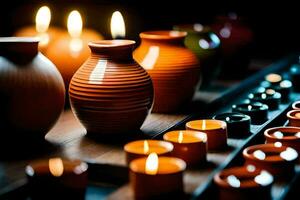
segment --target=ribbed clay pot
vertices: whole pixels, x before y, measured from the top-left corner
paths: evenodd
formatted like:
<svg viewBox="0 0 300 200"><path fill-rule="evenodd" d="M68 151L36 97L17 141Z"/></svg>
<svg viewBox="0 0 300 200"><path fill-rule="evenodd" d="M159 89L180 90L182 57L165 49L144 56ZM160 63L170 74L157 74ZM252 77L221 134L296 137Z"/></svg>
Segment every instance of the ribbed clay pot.
<svg viewBox="0 0 300 200"><path fill-rule="evenodd" d="M197 87L196 87L199 81L200 73L200 65L196 55L193 54L191 50L187 49L184 45L184 39L187 34L186 32L172 31L152 31L150 32L144 32L140 34L141 40L141 44L134 52L134 57L141 66L145 68L150 75L153 81L154 86L155 98L153 109L153 112L168 113L176 111L184 104L190 101Z"/></svg>
<svg viewBox="0 0 300 200"><path fill-rule="evenodd" d="M108 139L117 135L127 137L124 133L135 134L139 129L143 123L151 108L153 100L153 87L151 79L147 72L133 60L132 53L135 42L130 40L101 40L103 41L90 42L89 46L91 50L91 55L81 67L77 71L71 80L69 91L70 101L72 110L87 130L88 134L101 138L106 138Z"/></svg>
<svg viewBox="0 0 300 200"><path fill-rule="evenodd" d="M38 52L38 40L33 38L9 37L7 38L0 38L0 126L0 132L12 137L17 136L19 140L22 137L27 138L44 139L45 135L55 123L58 119L64 107L65 91L63 80L55 65L44 56Z"/></svg>

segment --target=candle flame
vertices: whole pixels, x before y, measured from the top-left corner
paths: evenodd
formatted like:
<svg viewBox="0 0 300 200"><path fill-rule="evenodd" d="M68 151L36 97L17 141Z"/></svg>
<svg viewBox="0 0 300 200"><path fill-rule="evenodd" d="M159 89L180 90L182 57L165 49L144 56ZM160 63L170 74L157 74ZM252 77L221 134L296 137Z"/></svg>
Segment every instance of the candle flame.
<svg viewBox="0 0 300 200"><path fill-rule="evenodd" d="M35 21L36 23L36 31L39 33L45 33L48 29L51 19L51 12L48 6L42 6L38 11L36 15Z"/></svg>
<svg viewBox="0 0 300 200"><path fill-rule="evenodd" d="M181 131L179 131L178 139L178 143L182 143L183 141L183 132Z"/></svg>
<svg viewBox="0 0 300 200"><path fill-rule="evenodd" d="M119 11L115 11L112 16L111 21L110 28L111 26L111 34L113 39L118 38L124 38L126 34L125 25L125 23L121 13Z"/></svg>
<svg viewBox="0 0 300 200"><path fill-rule="evenodd" d="M248 105L248 110L251 111L252 110L252 106L250 105Z"/></svg>
<svg viewBox="0 0 300 200"><path fill-rule="evenodd" d="M157 174L158 168L159 163L157 154L156 153L152 153L147 157L146 162L145 170L146 174L153 175Z"/></svg>
<svg viewBox="0 0 300 200"><path fill-rule="evenodd" d="M64 170L63 162L62 162L61 158L53 158L49 159L49 169L52 175L58 177L62 175Z"/></svg>
<svg viewBox="0 0 300 200"><path fill-rule="evenodd" d="M147 141L145 139L144 142L144 154L147 154L149 151L149 145Z"/></svg>
<svg viewBox="0 0 300 200"><path fill-rule="evenodd" d="M81 34L83 25L82 19L80 13L76 10L74 10L69 14L67 24L68 31L72 38L79 38Z"/></svg>
<svg viewBox="0 0 300 200"><path fill-rule="evenodd" d="M202 120L202 130L205 130L206 128L206 120Z"/></svg>

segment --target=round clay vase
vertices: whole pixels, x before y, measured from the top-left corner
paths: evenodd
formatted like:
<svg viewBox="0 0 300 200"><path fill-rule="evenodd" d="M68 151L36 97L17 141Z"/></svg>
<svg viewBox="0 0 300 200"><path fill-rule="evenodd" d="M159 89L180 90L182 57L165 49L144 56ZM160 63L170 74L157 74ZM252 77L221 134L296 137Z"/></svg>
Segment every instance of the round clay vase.
<svg viewBox="0 0 300 200"><path fill-rule="evenodd" d="M89 46L91 50L91 55L81 67L77 71L71 79L69 91L70 104L73 111L77 117L86 129L88 134L96 137L100 139L108 139L117 137L125 137L136 134L143 123L151 108L153 100L153 87L151 79L147 72L133 60L132 53L135 42L130 40L103 40L95 42L90 42Z"/></svg>
<svg viewBox="0 0 300 200"><path fill-rule="evenodd" d="M65 91L63 80L55 65L38 51L38 40L34 38L9 37L5 38L0 38L0 114L0 131L3 135L7 132L8 136L15 136L27 138L44 138L45 134L48 132L58 119L64 107Z"/></svg>
<svg viewBox="0 0 300 200"><path fill-rule="evenodd" d="M154 86L155 98L153 109L153 112L164 113L168 113L178 111L180 107L191 100L198 84L201 71L199 62L195 54L184 46L184 39L187 34L186 32L172 31L150 31L148 32L144 32L140 34L141 44L134 52L134 57L137 61L150 75L153 81Z"/></svg>
<svg viewBox="0 0 300 200"><path fill-rule="evenodd" d="M215 23L211 26L213 31L218 35L221 40L222 46L223 61L221 70L220 77L226 79L230 79L234 78L239 79L245 77L247 74L248 67L250 60L250 54L251 44L253 40L253 32L249 26L245 24L243 19L234 13L229 13L231 14L217 16Z"/></svg>
<svg viewBox="0 0 300 200"><path fill-rule="evenodd" d="M180 25L173 26L174 30L182 31L186 31L188 34L184 41L185 46L194 52L197 56L201 64L202 76L202 81L201 88L209 86L210 82L215 79L218 75L220 70L221 58L221 43L219 38L208 26L204 26L200 24L184 24Z"/></svg>

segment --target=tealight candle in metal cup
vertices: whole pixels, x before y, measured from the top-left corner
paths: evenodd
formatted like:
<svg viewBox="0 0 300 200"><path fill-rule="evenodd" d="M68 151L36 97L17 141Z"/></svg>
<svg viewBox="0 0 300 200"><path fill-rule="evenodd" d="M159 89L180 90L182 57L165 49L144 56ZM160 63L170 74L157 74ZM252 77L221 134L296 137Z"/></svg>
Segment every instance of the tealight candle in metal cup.
<svg viewBox="0 0 300 200"><path fill-rule="evenodd" d="M289 119L288 125L291 126L300 127L300 110L292 110L288 112L287 115L288 121Z"/></svg>
<svg viewBox="0 0 300 200"><path fill-rule="evenodd" d="M253 103L246 103L236 104L232 106L232 111L242 113L251 117L251 123L254 124L261 124L268 120L268 107L266 104L258 103L260 102L255 102Z"/></svg>
<svg viewBox="0 0 300 200"><path fill-rule="evenodd" d="M253 165L260 169L264 169L271 173L275 178L282 179L291 178L295 173L295 165L298 158L298 154L296 150L290 147L282 146L282 143L276 143L272 144L261 144L248 147L243 151L243 155L245 159L245 165Z"/></svg>
<svg viewBox="0 0 300 200"><path fill-rule="evenodd" d="M298 153L299 155L300 151L300 127L293 127L287 126L289 127L275 127L265 130L264 134L267 143L274 143L279 142L284 146L291 147L295 149Z"/></svg>
<svg viewBox="0 0 300 200"><path fill-rule="evenodd" d="M252 102L259 102L268 105L268 106L270 110L274 110L278 109L281 101L281 94L272 89L266 89L266 91L261 93L262 92L258 92L250 93L248 96L249 100Z"/></svg>
<svg viewBox="0 0 300 200"><path fill-rule="evenodd" d="M261 83L261 87L266 89L265 90L261 92L265 92L268 89L273 89L281 94L281 100L284 104L285 103L289 102L293 84L292 83L290 80L283 80L277 85L273 85L269 82L268 81L264 81Z"/></svg>
<svg viewBox="0 0 300 200"><path fill-rule="evenodd" d="M250 132L251 119L250 116L241 113L234 112L230 113L225 113L219 114L213 117L213 119L221 120L227 123L227 133L229 138L244 138L248 136L249 136Z"/></svg>
<svg viewBox="0 0 300 200"><path fill-rule="evenodd" d="M274 181L273 177L270 173L265 170L259 169L252 165L248 165L240 167L234 167L222 170L214 176L214 182L218 189L218 195L215 199L224 200L228 200L253 199L253 197L258 196L262 199L271 199L271 187Z"/></svg>

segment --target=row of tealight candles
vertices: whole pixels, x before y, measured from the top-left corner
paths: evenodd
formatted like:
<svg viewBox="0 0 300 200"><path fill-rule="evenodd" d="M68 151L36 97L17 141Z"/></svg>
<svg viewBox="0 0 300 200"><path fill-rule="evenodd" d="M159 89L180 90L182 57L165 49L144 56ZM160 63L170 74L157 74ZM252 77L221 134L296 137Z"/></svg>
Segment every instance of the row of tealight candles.
<svg viewBox="0 0 300 200"><path fill-rule="evenodd" d="M295 166L298 162L298 155L300 151L300 101L292 103L292 109L286 115L288 121L286 126L270 128L264 131L265 144L258 144L245 148L242 153L245 160L244 166L238 166L225 169L214 175L214 182L218 189L218 199L248 199L257 196L262 199L271 199L271 187L275 181L285 181L291 179L295 173ZM251 116L252 124L257 125L263 124L268 118L268 110L274 111L279 109L280 103L288 103L292 85L291 81L287 80L282 80L282 76L278 74L269 74L261 84L262 87L253 93L248 94L249 101L238 105L234 105L232 109Z"/></svg>

